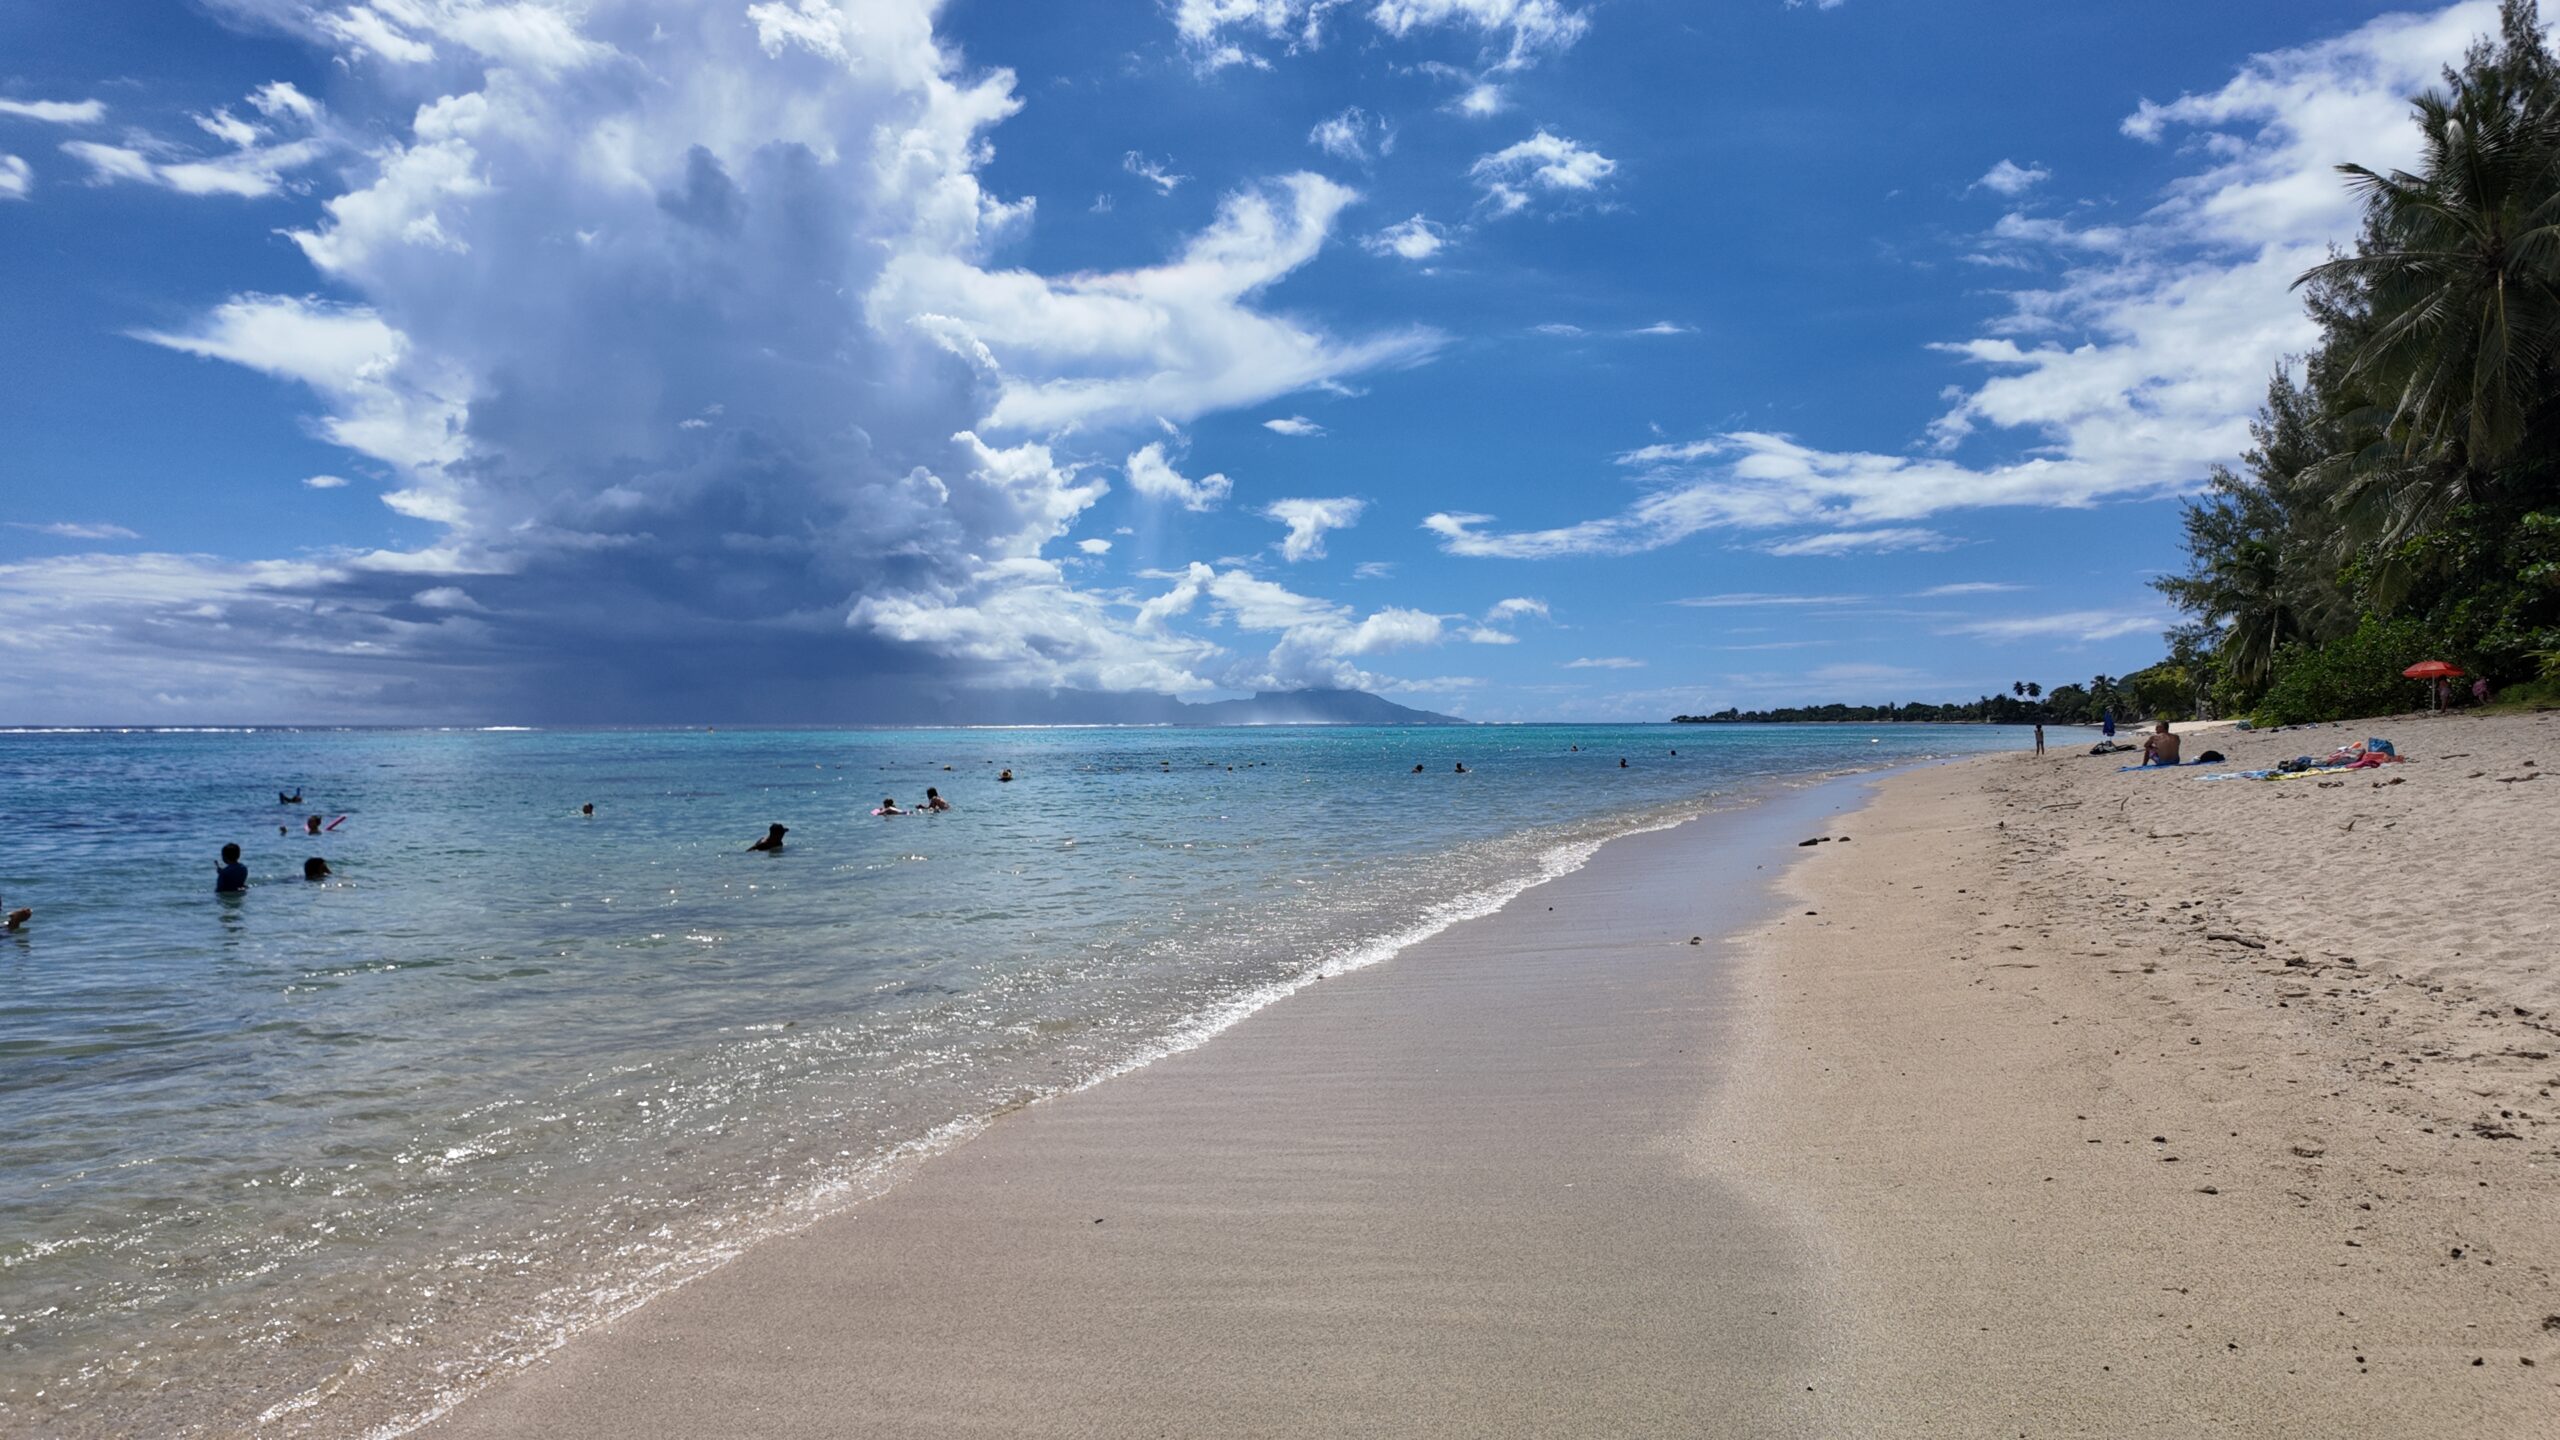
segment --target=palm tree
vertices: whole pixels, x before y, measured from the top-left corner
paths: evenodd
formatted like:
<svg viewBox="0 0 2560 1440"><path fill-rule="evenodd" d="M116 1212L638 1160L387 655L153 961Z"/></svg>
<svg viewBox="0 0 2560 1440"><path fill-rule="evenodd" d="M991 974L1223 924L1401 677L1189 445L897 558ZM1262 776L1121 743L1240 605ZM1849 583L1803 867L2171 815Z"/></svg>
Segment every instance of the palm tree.
<svg viewBox="0 0 2560 1440"><path fill-rule="evenodd" d="M2555 357L2560 359L2560 88L2530 0L2505 0L2502 40L2414 103L2423 138L2419 168L2385 174L2354 164L2339 167L2364 200L2367 232L2356 253L2313 268L2296 283L2336 286L2365 311L2344 377L2370 403L2355 417L2358 441L2315 466L2359 539L2391 545L2434 527L2452 508L2477 497L2490 472L2514 454L2536 414L2552 402Z"/></svg>

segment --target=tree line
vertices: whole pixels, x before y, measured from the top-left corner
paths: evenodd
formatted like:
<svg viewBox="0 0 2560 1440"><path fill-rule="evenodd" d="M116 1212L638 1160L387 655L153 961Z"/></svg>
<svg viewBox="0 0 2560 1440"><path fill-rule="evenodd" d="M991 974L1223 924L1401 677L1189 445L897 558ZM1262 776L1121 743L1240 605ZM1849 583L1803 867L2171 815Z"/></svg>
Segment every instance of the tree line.
<svg viewBox="0 0 2560 1440"><path fill-rule="evenodd" d="M2500 26L2413 104L2422 157L2410 172L2340 167L2364 203L2357 242L2299 279L2320 343L2275 374L2239 468L2219 467L2183 515L2187 572L2155 583L2190 619L2169 635L2172 666L2211 708L2281 724L2411 708L2421 692L2399 672L2420 659L2445 659L2521 698L2560 700L2560 336L2560 71L2531 0L2503 0Z"/></svg>
<svg viewBox="0 0 2560 1440"><path fill-rule="evenodd" d="M2163 674L2161 666L2124 677L2096 675L2086 686L2072 682L2048 690L2037 682L2018 681L2004 694L1987 694L1973 701L1868 705L1829 704L1748 711L1732 708L1705 715L1675 715L1675 723L1817 723L1822 722L2048 724L2095 723L2111 713L2121 721L2147 715L2183 714L2190 698L2183 692L2184 678Z"/></svg>

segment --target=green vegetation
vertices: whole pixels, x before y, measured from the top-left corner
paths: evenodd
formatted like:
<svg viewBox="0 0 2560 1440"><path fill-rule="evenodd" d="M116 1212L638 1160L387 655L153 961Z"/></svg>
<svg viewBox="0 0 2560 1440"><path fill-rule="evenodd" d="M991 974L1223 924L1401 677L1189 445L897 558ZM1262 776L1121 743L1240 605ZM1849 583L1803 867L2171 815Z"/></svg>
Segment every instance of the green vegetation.
<svg viewBox="0 0 2560 1440"><path fill-rule="evenodd" d="M2196 623L2170 635L2185 682L2219 713L2254 712L2263 723L2294 723L2413 707L2424 692L2398 672L2421 659L2444 659L2526 697L2560 692L2560 69L2529 0L2503 0L2499 35L2479 42L2439 87L2413 101L2424 150L2414 173L2341 167L2365 203L2365 227L2354 248L2300 279L2322 342L2275 378L2239 470L2219 469L2184 516L2189 569L2158 584Z"/></svg>
<svg viewBox="0 0 2560 1440"><path fill-rule="evenodd" d="M2134 687L2148 671L2129 677L2094 676L2088 687L2069 683L2047 692L2039 682L2015 682L2008 694L1987 695L1971 702L1864 705L1831 704L1745 712L1733 707L1710 715L1674 716L1676 723L1933 723L2050 724L2095 723L2111 708L2120 720L2130 721L2139 702Z"/></svg>

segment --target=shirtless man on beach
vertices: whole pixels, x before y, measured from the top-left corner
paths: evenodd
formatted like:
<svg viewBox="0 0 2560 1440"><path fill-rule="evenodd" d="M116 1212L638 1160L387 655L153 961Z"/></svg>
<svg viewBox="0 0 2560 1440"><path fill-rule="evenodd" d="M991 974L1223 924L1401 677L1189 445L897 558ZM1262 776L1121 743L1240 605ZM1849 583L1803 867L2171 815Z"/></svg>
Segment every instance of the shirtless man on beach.
<svg viewBox="0 0 2560 1440"><path fill-rule="evenodd" d="M2154 732L2145 739L2143 747L2143 765L2177 766L2180 762L2181 737L2173 733L2167 720L2156 721Z"/></svg>

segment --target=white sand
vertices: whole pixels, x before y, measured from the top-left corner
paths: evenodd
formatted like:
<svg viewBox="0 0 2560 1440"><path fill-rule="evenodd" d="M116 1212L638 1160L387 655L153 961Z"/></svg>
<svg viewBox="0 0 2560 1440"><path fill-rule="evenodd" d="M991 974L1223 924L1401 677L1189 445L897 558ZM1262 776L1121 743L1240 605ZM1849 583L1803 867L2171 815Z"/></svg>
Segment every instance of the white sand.
<svg viewBox="0 0 2560 1440"><path fill-rule="evenodd" d="M2560 779L2498 783L2560 764L2560 721L2434 718L2258 735L2219 730L2186 741L2258 765L2378 732L2415 763L2320 781L2204 782L2195 771L2123 774L2058 733L2048 758L1999 758L1905 775L1790 877L1798 904L1764 935L1747 969L1749 1054L1692 1136L1702 1165L1789 1212L1826 1253L1827 1425L1840 1433L1914 1435L2560 1435L2560 1104L2560 1017L2553 1014L2560 928Z"/></svg>

